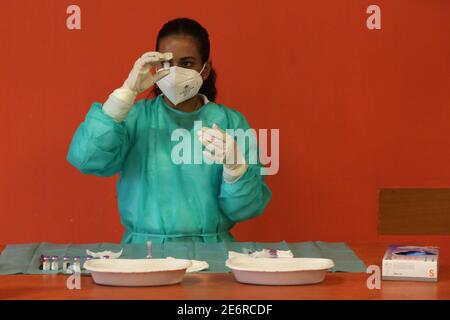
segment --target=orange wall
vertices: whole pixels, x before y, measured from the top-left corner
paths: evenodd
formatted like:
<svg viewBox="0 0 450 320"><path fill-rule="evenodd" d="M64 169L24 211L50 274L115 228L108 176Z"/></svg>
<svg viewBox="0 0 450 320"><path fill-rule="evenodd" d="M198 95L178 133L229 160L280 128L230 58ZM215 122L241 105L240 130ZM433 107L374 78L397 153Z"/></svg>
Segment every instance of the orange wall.
<svg viewBox="0 0 450 320"><path fill-rule="evenodd" d="M105 101L109 93L122 84L137 57L153 48L156 35L163 23L172 18L186 16L198 19L210 32L212 44L212 61L218 73L219 102L243 112L255 128L280 128L280 173L267 179L273 193L273 199L264 215L235 227L233 232L239 240L268 241L301 241L312 240L362 242L378 241L395 242L409 241L443 246L443 257L449 261L450 236L425 236L385 237L377 234L377 191L383 187L450 187L450 40L450 1L260 1L172 1L165 7L161 1L131 0L2 0L0 6L0 82L1 111L0 140L0 243L43 242L83 242L120 241L122 231L116 206L115 178L104 179L79 173L65 161L71 137L93 101ZM79 4L82 10L82 31L70 31L65 28L66 9L69 4ZM366 29L366 7L376 3L382 8L382 31Z"/></svg>

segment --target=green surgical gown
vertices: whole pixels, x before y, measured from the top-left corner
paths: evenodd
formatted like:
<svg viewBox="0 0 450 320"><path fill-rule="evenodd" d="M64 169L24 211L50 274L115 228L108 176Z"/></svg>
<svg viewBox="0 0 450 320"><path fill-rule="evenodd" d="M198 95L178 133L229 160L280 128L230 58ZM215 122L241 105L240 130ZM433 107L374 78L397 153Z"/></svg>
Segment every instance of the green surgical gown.
<svg viewBox="0 0 450 320"><path fill-rule="evenodd" d="M208 242L235 241L229 230L237 223L261 215L271 198L271 192L264 180L259 161L253 161L240 179L231 184L223 179L223 165L205 163L201 156L202 148L196 134L200 120L202 126L210 127L215 123L223 129L249 129L250 126L242 114L223 105L209 102L194 112L184 112L173 108L164 101L163 96L159 96L153 99L143 99L137 102L125 120L119 124L102 111L102 103L93 103L86 117L74 134L67 157L68 161L83 173L106 177L120 174L117 184L118 208L125 231L121 243L143 243L149 240L155 243L163 243L169 241L185 241ZM189 146L190 142L193 154L189 161L175 164L171 157L173 150L177 150L180 157L189 154L180 146ZM248 162L251 151L255 146L251 143L239 143ZM171 136L175 129L184 134L178 136L178 140ZM194 147L196 142L200 144L200 149ZM194 158L196 151L200 157Z"/></svg>

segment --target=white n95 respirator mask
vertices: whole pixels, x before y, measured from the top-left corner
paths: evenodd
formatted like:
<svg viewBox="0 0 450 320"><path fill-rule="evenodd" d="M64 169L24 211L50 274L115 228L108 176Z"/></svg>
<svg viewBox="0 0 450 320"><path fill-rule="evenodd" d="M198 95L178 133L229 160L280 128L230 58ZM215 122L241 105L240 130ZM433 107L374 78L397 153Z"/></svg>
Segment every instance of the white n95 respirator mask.
<svg viewBox="0 0 450 320"><path fill-rule="evenodd" d="M206 64L205 64L199 74L196 70L191 69L183 68L177 66L173 66L169 68L170 73L166 76L160 80L156 82L157 85L164 95L175 105L183 102L197 95L203 83L203 80L201 74L205 68Z"/></svg>

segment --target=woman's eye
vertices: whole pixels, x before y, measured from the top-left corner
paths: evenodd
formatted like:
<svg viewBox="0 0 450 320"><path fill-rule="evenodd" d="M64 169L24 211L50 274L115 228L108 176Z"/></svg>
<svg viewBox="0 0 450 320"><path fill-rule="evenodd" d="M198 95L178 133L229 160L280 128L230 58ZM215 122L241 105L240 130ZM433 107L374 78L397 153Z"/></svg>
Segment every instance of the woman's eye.
<svg viewBox="0 0 450 320"><path fill-rule="evenodd" d="M189 61L185 61L187 62L183 62L182 66L185 68L189 68L193 66L193 63Z"/></svg>

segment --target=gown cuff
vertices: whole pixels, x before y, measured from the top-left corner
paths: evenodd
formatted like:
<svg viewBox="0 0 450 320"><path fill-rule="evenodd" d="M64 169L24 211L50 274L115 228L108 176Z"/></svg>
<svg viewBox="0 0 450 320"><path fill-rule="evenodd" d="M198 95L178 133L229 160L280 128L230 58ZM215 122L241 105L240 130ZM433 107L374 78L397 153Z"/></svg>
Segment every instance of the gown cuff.
<svg viewBox="0 0 450 320"><path fill-rule="evenodd" d="M248 168L248 164L243 164L233 169L229 169L228 167L224 166L223 171L223 175L224 179L227 183L232 184L238 181L246 172Z"/></svg>
<svg viewBox="0 0 450 320"><path fill-rule="evenodd" d="M117 122L122 122L133 107L134 102L136 98L136 94L132 91L126 88L119 88L114 91L109 97L103 106L103 112L113 118Z"/></svg>

